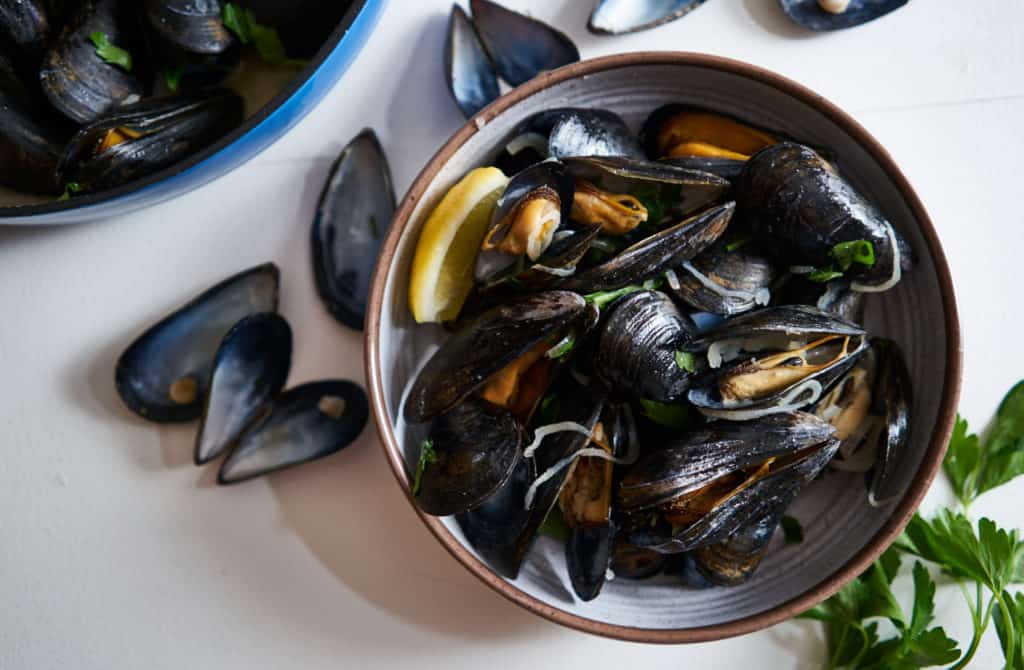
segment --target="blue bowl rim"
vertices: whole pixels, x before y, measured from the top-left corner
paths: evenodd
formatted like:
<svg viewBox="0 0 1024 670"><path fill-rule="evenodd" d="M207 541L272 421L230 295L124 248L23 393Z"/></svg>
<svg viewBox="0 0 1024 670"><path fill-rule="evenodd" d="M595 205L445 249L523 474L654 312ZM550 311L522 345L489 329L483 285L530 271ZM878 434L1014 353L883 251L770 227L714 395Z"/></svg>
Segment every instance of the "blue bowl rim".
<svg viewBox="0 0 1024 670"><path fill-rule="evenodd" d="M208 159L242 139L281 108L312 79L315 74L336 48L371 0L352 0L341 20L318 51L274 97L236 128L213 144L194 154L168 167L143 178L118 187L65 200L54 200L36 204L0 206L0 219L7 217L23 219L35 216L83 209L104 203L109 203L127 195L132 194L184 172Z"/></svg>

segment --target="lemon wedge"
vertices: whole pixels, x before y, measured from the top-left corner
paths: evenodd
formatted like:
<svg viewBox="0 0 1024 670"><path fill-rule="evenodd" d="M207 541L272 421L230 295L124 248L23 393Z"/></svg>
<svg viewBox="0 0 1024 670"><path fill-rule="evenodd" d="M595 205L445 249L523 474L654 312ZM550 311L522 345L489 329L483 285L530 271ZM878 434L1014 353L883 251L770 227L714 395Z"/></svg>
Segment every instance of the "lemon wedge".
<svg viewBox="0 0 1024 670"><path fill-rule="evenodd" d="M472 170L449 190L429 216L421 231L412 264L409 289L409 306L417 323L439 322L455 318L472 288L475 259L496 202L510 180L498 169L491 166Z"/></svg>

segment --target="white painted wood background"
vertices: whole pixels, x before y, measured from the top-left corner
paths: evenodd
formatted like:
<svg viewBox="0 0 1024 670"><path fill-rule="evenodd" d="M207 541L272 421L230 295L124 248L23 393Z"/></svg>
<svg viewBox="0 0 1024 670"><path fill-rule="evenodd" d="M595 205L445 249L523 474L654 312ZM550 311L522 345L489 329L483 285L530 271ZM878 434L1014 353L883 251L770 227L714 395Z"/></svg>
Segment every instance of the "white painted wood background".
<svg viewBox="0 0 1024 670"><path fill-rule="evenodd" d="M282 310L296 330L292 382L337 375L362 380L361 338L329 319L314 296L306 247L312 208L329 163L348 139L365 126L374 126L389 154L400 193L430 155L463 121L443 86L441 57L449 0L392 0L374 36L342 81L312 114L277 144L240 170L169 204L100 224L45 230L0 230L0 370L0 425L4 463L0 470L0 664L5 670L147 668L491 668L604 667L685 668L819 668L824 646L817 625L788 623L738 640L665 649L605 640L557 627L518 609L477 582L433 541L398 494L371 427L351 449L327 461L226 490L213 485L214 471L191 466L193 427L158 428L136 420L120 407L111 384L114 359L137 331L205 286L245 266L272 259L283 268ZM966 348L962 411L980 428L1004 392L1024 373L1019 341L1024 322L1018 291L1024 235L1019 164L1024 153L1024 3L1014 0L920 0L874 24L837 34L816 36L792 27L771 0L712 0L685 19L648 32L619 38L595 37L584 30L590 3L583 0L507 0L510 5L556 24L576 40L585 57L643 49L693 50L740 58L785 74L824 94L857 117L889 148L915 185L935 220L951 262L960 301ZM1023 526L1024 481L983 498L973 511ZM939 591L939 620L966 645L970 624L960 593L950 588ZM1002 665L993 635L972 667L987 669ZM926 509L949 500L941 483L929 496Z"/></svg>

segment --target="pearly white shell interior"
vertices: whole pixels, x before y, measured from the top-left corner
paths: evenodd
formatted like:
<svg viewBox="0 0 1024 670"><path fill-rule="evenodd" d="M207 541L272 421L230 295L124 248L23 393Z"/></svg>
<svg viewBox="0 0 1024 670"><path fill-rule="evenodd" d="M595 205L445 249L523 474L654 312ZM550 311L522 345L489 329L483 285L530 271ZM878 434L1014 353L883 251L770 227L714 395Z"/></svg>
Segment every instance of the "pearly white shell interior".
<svg viewBox="0 0 1024 670"><path fill-rule="evenodd" d="M380 324L380 366L387 411L408 464L417 456L418 438L399 422L401 397L412 376L445 335L440 328L415 325L407 308L407 274L421 224L435 203L467 170L490 162L515 124L537 111L563 106L599 107L614 110L636 129L651 110L666 102L684 102L722 111L836 153L842 172L884 212L915 249L919 265L892 291L869 298L867 322L870 332L895 339L903 349L914 384L911 443L901 476L908 482L918 470L937 420L946 374L945 317L936 270L914 217L899 191L867 151L826 116L800 100L759 81L736 74L696 66L655 64L608 70L557 84L524 100L478 130L443 167L417 203L410 225L403 233L387 277ZM771 609L818 585L855 556L883 525L893 508L869 508L862 476L833 473L808 488L789 511L804 526L805 540L801 544L785 545L778 533L765 561L753 579L740 587L688 591L669 577L645 581L611 580L596 600L586 604L575 600L566 574L561 546L545 536L537 542L514 586L554 608L605 623L654 629L683 629L732 621ZM446 526L459 541L466 544L454 519L445 519Z"/></svg>

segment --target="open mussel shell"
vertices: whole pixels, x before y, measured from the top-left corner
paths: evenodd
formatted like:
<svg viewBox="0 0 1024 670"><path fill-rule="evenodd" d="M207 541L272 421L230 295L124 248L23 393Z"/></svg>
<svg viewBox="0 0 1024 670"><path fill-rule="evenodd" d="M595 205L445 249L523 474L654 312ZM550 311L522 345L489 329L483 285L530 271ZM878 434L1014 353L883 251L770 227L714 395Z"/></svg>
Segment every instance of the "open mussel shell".
<svg viewBox="0 0 1024 670"><path fill-rule="evenodd" d="M618 535L614 544L610 567L616 578L621 578L637 580L650 578L660 573L665 566L666 556L655 551L633 545L623 536Z"/></svg>
<svg viewBox="0 0 1024 670"><path fill-rule="evenodd" d="M472 396L433 420L428 437L437 458L423 467L416 503L421 509L431 515L444 516L461 513L478 505L501 488L510 477L520 458L524 431L509 411Z"/></svg>
<svg viewBox="0 0 1024 670"><path fill-rule="evenodd" d="M746 422L713 422L705 427L691 432L643 458L629 470L619 486L618 500L623 510L629 512L651 508L702 488L714 480L737 470L762 464L770 459L796 453L828 441L835 435L835 429L828 423L811 414L802 412L785 412Z"/></svg>
<svg viewBox="0 0 1024 670"><path fill-rule="evenodd" d="M763 516L738 529L719 542L698 547L692 554L694 565L698 572L714 585L723 586L736 586L749 580L760 565L764 557L771 539L780 522L785 508L780 505Z"/></svg>
<svg viewBox="0 0 1024 670"><path fill-rule="evenodd" d="M628 539L634 544L664 553L679 553L724 540L745 527L790 505L805 485L815 478L833 457L839 446L838 440L830 439L823 443L778 459L756 474L744 476L742 483L728 491L725 496L716 500L711 508L686 524L673 526L665 533L661 527L634 530Z"/></svg>
<svg viewBox="0 0 1024 670"><path fill-rule="evenodd" d="M568 36L544 23L505 8L489 0L470 0L470 8L477 31L501 78L513 86L522 84L544 71L551 70L580 60L579 51Z"/></svg>
<svg viewBox="0 0 1024 670"><path fill-rule="evenodd" d="M677 354L686 348L696 332L696 327L688 317L682 313L669 297L657 291L638 291L616 302L601 328L594 366L596 373L610 391L664 403L673 402L683 397L691 383L691 374L677 363Z"/></svg>
<svg viewBox="0 0 1024 670"><path fill-rule="evenodd" d="M341 324L361 331L364 322L370 279L395 208L395 199L389 166L375 133L366 128L347 145L333 165L319 199L311 232L313 267L317 291L328 310Z"/></svg>
<svg viewBox="0 0 1024 670"><path fill-rule="evenodd" d="M38 110L18 79L10 63L0 54L0 184L28 193L55 194L60 192L57 176L57 166L66 136L56 125L48 123L45 112Z"/></svg>
<svg viewBox="0 0 1024 670"><path fill-rule="evenodd" d="M901 467L907 456L907 447L910 435L909 416L912 390L909 373L899 348L894 342L887 340L876 340L873 345L878 357L872 412L881 423L876 461L868 487L869 503L873 506L882 506L895 500L902 492Z"/></svg>
<svg viewBox="0 0 1024 670"><path fill-rule="evenodd" d="M725 232L735 210L735 203L729 202L706 210L639 241L619 253L607 261L566 279L559 284L560 288L587 293L617 289L655 277L674 265L690 259L707 248Z"/></svg>
<svg viewBox="0 0 1024 670"><path fill-rule="evenodd" d="M462 8L453 4L450 17L445 49L445 66L446 80L450 93L462 112L468 119L499 97L500 89L496 71L471 21Z"/></svg>
<svg viewBox="0 0 1024 670"><path fill-rule="evenodd" d="M225 336L214 358L210 382L195 444L194 460L197 465L201 465L217 457L229 449L251 422L258 419L259 412L266 409L284 386L290 369L292 349L292 333L287 321L276 313L266 312L242 318Z"/></svg>
<svg viewBox="0 0 1024 670"><path fill-rule="evenodd" d="M464 325L445 340L419 373L405 400L404 415L410 422L423 422L450 409L483 384L488 378L527 351L566 327L583 312L586 304L582 296L566 291L548 291L523 297L490 309Z"/></svg>
<svg viewBox="0 0 1024 670"><path fill-rule="evenodd" d="M242 318L259 313L277 311L280 270L275 265L268 263L245 271L227 279L206 291L147 330L128 347L117 362L115 376L116 388L122 400L129 409L145 419L160 422L182 422L197 419L201 415L216 352L227 332Z"/></svg>
<svg viewBox="0 0 1024 670"><path fill-rule="evenodd" d="M835 0L825 3L842 9L838 12L826 11L819 0L779 0L781 7L788 17L801 26L816 31L827 31L851 28L877 19L906 5L909 0L847 0Z"/></svg>
<svg viewBox="0 0 1024 670"><path fill-rule="evenodd" d="M658 159L692 156L743 160L778 141L773 134L720 113L694 106L672 103L658 108L651 113L641 127L640 140L649 158Z"/></svg>
<svg viewBox="0 0 1024 670"><path fill-rule="evenodd" d="M619 116L609 110L591 109L562 110L548 134L548 152L551 157L560 158L595 156L620 157L638 159L643 157L643 152L633 133Z"/></svg>
<svg viewBox="0 0 1024 670"><path fill-rule="evenodd" d="M74 182L84 191L97 191L125 184L163 169L215 142L241 123L244 103L241 97L227 89L213 89L182 95L147 99L131 105L127 105L103 116L79 131L67 146L59 166L59 171L65 183Z"/></svg>
<svg viewBox="0 0 1024 670"><path fill-rule="evenodd" d="M658 162L675 167L709 173L732 182L740 176L745 165L746 161L734 158L697 156L681 156L677 157L668 157L659 159Z"/></svg>
<svg viewBox="0 0 1024 670"><path fill-rule="evenodd" d="M770 258L751 245L731 250L720 239L716 244L676 269L676 281L669 280L666 289L690 306L699 311L728 316L746 312L769 303L771 296L770 288L776 277L775 267Z"/></svg>
<svg viewBox="0 0 1024 670"><path fill-rule="evenodd" d="M691 345L693 350L706 350L711 368L688 393L688 400L709 417L748 420L776 412L792 410L815 403L853 366L868 347L865 331L856 325L809 306L780 306L747 313L727 320L722 324L706 332Z"/></svg>
<svg viewBox="0 0 1024 670"><path fill-rule="evenodd" d="M275 399L263 417L251 424L241 436L219 470L218 484L232 484L333 454L352 443L365 427L369 414L369 405L365 393L357 384L343 380L324 380L301 385L286 391Z"/></svg>
<svg viewBox="0 0 1024 670"><path fill-rule="evenodd" d="M749 160L736 186L736 195L755 232L774 240L787 250L786 260L793 264L825 267L831 264L830 252L837 243L866 240L873 246L875 262L870 268L855 264L847 273L855 290L874 292L890 289L913 264L912 252L890 223L827 162L812 149L793 143L781 143L761 151Z"/></svg>
<svg viewBox="0 0 1024 670"><path fill-rule="evenodd" d="M118 66L105 62L97 53L97 49L90 38L94 33L102 33L115 45L140 55L140 49L133 49L133 35L138 32L131 12L134 8L131 3L122 3L117 0L85 0L80 5L74 17L45 55L39 74L43 90L52 105L68 118L83 124L89 123L115 107L140 100L145 91L135 76Z"/></svg>
<svg viewBox="0 0 1024 670"><path fill-rule="evenodd" d="M703 4L707 0L599 0L589 19L588 28L592 33L612 35L636 32L655 27L682 17Z"/></svg>
<svg viewBox="0 0 1024 670"><path fill-rule="evenodd" d="M144 0L144 11L150 25L161 38L191 53L204 54L218 54L225 51L234 44L235 40L224 24L222 18L222 4L220 0Z"/></svg>
<svg viewBox="0 0 1024 670"><path fill-rule="evenodd" d="M777 297L777 304L801 304L814 306L821 310L835 315L844 320L858 324L863 322L866 294L862 292L852 290L848 281L839 279L822 284L811 281L800 275L791 275L785 282Z"/></svg>

